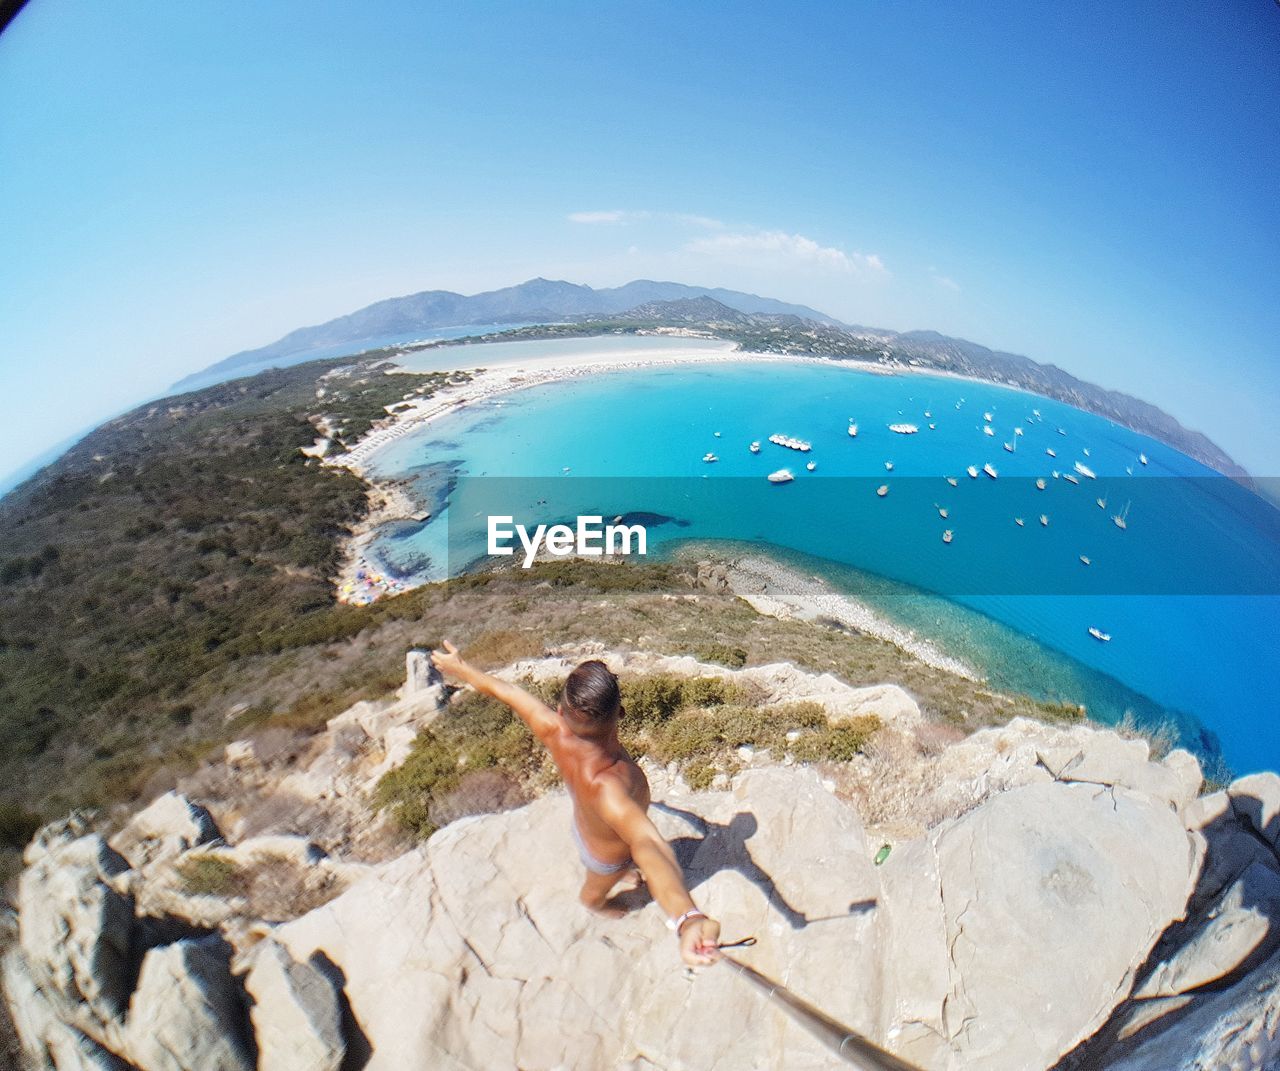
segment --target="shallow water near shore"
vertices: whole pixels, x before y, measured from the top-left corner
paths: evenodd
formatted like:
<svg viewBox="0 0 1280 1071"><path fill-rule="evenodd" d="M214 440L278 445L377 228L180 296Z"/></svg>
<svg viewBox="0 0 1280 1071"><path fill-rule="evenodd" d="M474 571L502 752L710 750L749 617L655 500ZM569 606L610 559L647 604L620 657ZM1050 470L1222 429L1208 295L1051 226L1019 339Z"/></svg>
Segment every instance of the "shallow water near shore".
<svg viewBox="0 0 1280 1071"><path fill-rule="evenodd" d="M1272 717L1280 676L1273 654L1280 628L1280 512L1181 453L1103 419L1024 392L942 376L886 376L819 364L752 361L615 371L519 390L454 412L380 451L370 468L380 476L415 477L430 463L437 495L442 464L456 479L452 506L426 524L382 533L375 550L389 566L409 575L434 576L484 553L482 515L497 508L528 524L559 521L578 513L648 511L672 520L649 529L650 548L668 550L688 539L738 540L803 556L803 566L979 668L996 685L1083 704L1105 721L1130 708L1145 722L1176 711L1187 742L1211 754L1216 740L1235 773L1280 766L1280 728ZM865 578L879 577L932 595L925 601L878 599ZM775 432L808 440L812 450L802 454L767 442ZM763 476L785 466L796 475L791 485L771 486ZM484 347L469 347L456 366L484 364ZM1000 479L966 476L966 465L997 468ZM1077 461L1097 475L1068 483ZM890 432L892 423L914 423L916 435ZM1104 644L1088 634L1091 625L1112 635ZM513 498L506 477L526 477ZM846 433L851 418L860 424L856 439Z"/></svg>

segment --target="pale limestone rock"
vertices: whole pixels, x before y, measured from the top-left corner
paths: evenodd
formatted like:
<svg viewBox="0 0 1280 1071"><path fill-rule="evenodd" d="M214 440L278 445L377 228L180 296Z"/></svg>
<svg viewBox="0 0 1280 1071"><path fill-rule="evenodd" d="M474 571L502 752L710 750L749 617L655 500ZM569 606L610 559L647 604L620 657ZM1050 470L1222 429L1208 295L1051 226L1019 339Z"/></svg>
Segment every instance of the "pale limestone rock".
<svg viewBox="0 0 1280 1071"><path fill-rule="evenodd" d="M247 768L261 764L253 740L240 740L228 743L224 749L224 761L227 766L234 768Z"/></svg>
<svg viewBox="0 0 1280 1071"><path fill-rule="evenodd" d="M133 907L131 898L117 891L109 884L127 870L127 862L95 834L64 844L42 854L20 875L18 897L20 946L38 986L73 1007L82 1001L93 1019L107 1024L121 1015L128 998Z"/></svg>
<svg viewBox="0 0 1280 1071"><path fill-rule="evenodd" d="M1165 1030L1148 1036L1138 1035L1136 1042L1118 1044L1109 1052L1096 1056L1088 1067L1104 1067L1109 1071L1271 1071L1280 1065L1280 951L1275 952L1264 964L1227 989L1205 994Z"/></svg>
<svg viewBox="0 0 1280 1071"><path fill-rule="evenodd" d="M245 981L246 988L254 1003L250 1011L258 1049L258 1071L339 1071L346 1051L341 1025L341 1006L333 983L314 964L295 962L278 943L268 939L257 950Z"/></svg>
<svg viewBox="0 0 1280 1071"><path fill-rule="evenodd" d="M143 810L136 814L124 828L111 839L112 846L126 856L136 868L163 858L171 858L195 847L222 839L209 810L173 790L159 797Z"/></svg>
<svg viewBox="0 0 1280 1071"><path fill-rule="evenodd" d="M129 1061L144 1071L253 1071L254 1061L248 1042L248 1019L241 992L229 973L230 950L219 937L188 939L148 950L143 959L137 987L131 999L125 1030L125 1049Z"/></svg>
<svg viewBox="0 0 1280 1071"><path fill-rule="evenodd" d="M54 1003L38 988L25 960L17 949L11 949L0 961L0 985L7 1000L20 1047L28 1067L40 1071L127 1071L126 1065L96 1042L60 1017Z"/></svg>
<svg viewBox="0 0 1280 1071"><path fill-rule="evenodd" d="M441 680L440 675L430 660L430 651L416 648L408 651L406 655L406 680L399 693L401 700L411 700L429 691Z"/></svg>
<svg viewBox="0 0 1280 1071"><path fill-rule="evenodd" d="M1227 790L1233 809L1238 816L1249 824L1260 837L1274 848L1280 848L1280 775L1273 772L1250 774L1231 783Z"/></svg>
<svg viewBox="0 0 1280 1071"><path fill-rule="evenodd" d="M998 795L957 821L944 823L911 851L894 853L882 868L893 962L885 996L899 1034L900 1053L925 1067L1011 1069L1045 1067L1100 1025L1123 994L1126 983L1165 927L1180 916L1191 882L1192 851L1179 819L1163 802L1124 789L1076 783L1027 785ZM936 855L936 899L928 895L927 852ZM1070 956L1071 971L1061 969Z"/></svg>
<svg viewBox="0 0 1280 1071"><path fill-rule="evenodd" d="M1229 977L1250 958L1262 958L1280 943L1276 920L1280 918L1280 874L1259 862L1254 862L1218 899L1197 931L1170 959L1161 963L1133 994L1139 998L1174 996Z"/></svg>

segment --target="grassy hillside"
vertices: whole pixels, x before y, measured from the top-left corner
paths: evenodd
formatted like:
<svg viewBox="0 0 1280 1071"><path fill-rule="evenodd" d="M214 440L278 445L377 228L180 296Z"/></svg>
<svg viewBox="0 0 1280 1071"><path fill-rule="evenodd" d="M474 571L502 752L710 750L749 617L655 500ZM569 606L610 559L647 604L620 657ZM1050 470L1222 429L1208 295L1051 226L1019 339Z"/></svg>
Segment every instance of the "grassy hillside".
<svg viewBox="0 0 1280 1071"><path fill-rule="evenodd" d="M99 428L58 461L0 502L0 801L44 806L83 802L121 789L120 773L156 744L172 745L207 736L216 728L193 694L210 674L249 659L347 634L357 624L335 608L328 578L336 569L339 537L366 509L363 482L350 473L322 466L298 452L317 437L312 420L323 417L351 443L409 391L428 394L448 377L441 375L386 375L372 362L325 361L268 373L146 405Z"/></svg>

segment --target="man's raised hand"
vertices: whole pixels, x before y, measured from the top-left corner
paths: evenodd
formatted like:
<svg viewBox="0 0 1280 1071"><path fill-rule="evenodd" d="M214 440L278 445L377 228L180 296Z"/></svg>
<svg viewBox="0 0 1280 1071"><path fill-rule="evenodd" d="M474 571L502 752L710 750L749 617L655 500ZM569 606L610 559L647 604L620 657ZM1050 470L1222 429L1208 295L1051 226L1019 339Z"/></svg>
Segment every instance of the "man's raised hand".
<svg viewBox="0 0 1280 1071"><path fill-rule="evenodd" d="M454 645L447 639L443 641L444 651L432 650L430 657L432 664L444 675L459 676L465 664Z"/></svg>

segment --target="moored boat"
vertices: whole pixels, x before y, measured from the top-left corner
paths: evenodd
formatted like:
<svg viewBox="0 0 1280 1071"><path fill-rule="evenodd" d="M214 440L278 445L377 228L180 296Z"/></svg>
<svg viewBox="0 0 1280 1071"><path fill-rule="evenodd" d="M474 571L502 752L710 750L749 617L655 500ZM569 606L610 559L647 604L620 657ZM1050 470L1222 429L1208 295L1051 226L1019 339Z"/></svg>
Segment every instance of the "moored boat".
<svg viewBox="0 0 1280 1071"><path fill-rule="evenodd" d="M989 463L985 463L982 470L990 478L994 479L998 477L998 471Z"/></svg>
<svg viewBox="0 0 1280 1071"><path fill-rule="evenodd" d="M784 483L794 480L794 476L789 469L784 468L769 474L767 478L770 483Z"/></svg>
<svg viewBox="0 0 1280 1071"><path fill-rule="evenodd" d="M1103 631L1091 625L1088 629L1089 635L1101 642L1109 642L1112 638L1110 634Z"/></svg>
<svg viewBox="0 0 1280 1071"><path fill-rule="evenodd" d="M1074 462L1074 468L1077 473L1091 479L1097 479L1096 474L1092 469L1078 461Z"/></svg>
<svg viewBox="0 0 1280 1071"><path fill-rule="evenodd" d="M953 534L952 530L948 529L942 533L942 541L947 544L951 543L953 539Z"/></svg>
<svg viewBox="0 0 1280 1071"><path fill-rule="evenodd" d="M979 471L976 466L971 465L966 468L968 475L972 478L977 478Z"/></svg>
<svg viewBox="0 0 1280 1071"><path fill-rule="evenodd" d="M879 497L885 497L888 493L889 489L888 485L881 485L876 492Z"/></svg>

